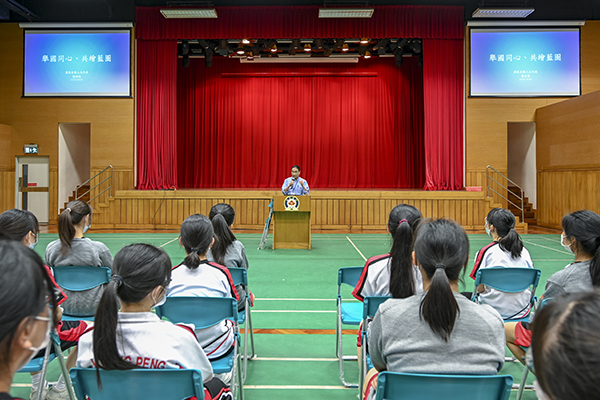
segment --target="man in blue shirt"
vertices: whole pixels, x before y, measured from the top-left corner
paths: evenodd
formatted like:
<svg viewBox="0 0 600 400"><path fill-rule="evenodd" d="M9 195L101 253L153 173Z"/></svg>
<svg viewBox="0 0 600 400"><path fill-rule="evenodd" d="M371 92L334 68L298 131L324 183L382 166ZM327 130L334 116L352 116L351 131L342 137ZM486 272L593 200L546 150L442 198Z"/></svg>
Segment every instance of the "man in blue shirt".
<svg viewBox="0 0 600 400"><path fill-rule="evenodd" d="M301 171L299 165L294 165L291 170L292 176L285 180L282 186L282 191L284 195L309 195L309 187L307 181L299 177Z"/></svg>

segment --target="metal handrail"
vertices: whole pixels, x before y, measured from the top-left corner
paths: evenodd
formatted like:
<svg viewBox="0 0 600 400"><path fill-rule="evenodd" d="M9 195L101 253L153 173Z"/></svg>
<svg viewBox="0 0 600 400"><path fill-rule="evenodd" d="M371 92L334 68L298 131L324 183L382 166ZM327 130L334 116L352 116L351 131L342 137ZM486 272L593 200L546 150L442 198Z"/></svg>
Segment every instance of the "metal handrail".
<svg viewBox="0 0 600 400"><path fill-rule="evenodd" d="M114 170L112 165L110 165L99 172L83 183L77 186L76 191L76 200L78 200L86 195L95 189L108 180L110 180L110 185L95 196L86 202L89 203L96 198L105 192L110 189L110 197L113 197L113 193L112 189L113 183L112 179ZM83 187L97 177L103 173L108 170L110 168L110 175L88 190L84 194L79 195L79 189Z"/></svg>
<svg viewBox="0 0 600 400"><path fill-rule="evenodd" d="M489 164L486 168L486 177L487 193L487 197L490 197L490 190L498 195L521 211L521 222L524 222L524 193L522 188L515 182L510 179L491 166ZM494 181L501 187L520 200L521 206L516 204L490 186L490 180ZM507 181L511 183L515 186L520 190L520 194L515 193L498 181L491 176L489 172L490 168L492 170Z"/></svg>

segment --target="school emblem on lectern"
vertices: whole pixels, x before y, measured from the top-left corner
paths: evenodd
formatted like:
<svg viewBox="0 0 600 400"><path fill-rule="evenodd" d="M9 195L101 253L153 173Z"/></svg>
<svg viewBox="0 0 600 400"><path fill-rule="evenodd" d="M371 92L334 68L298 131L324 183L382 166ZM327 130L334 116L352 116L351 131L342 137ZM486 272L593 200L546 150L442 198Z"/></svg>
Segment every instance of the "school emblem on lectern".
<svg viewBox="0 0 600 400"><path fill-rule="evenodd" d="M299 203L299 199L295 196L287 196L284 201L285 210L288 211L298 211Z"/></svg>

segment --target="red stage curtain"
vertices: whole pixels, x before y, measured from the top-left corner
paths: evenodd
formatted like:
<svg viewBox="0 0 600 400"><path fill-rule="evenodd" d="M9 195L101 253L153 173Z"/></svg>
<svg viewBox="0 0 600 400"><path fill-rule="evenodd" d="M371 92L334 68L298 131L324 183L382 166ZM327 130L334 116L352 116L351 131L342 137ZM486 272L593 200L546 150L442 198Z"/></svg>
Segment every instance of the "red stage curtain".
<svg viewBox="0 0 600 400"><path fill-rule="evenodd" d="M463 129L464 79L463 60L464 44L462 40L449 40L427 39L423 41L424 71L425 144L426 174L425 190L461 190L463 185Z"/></svg>
<svg viewBox="0 0 600 400"><path fill-rule="evenodd" d="M160 40L158 41L138 41L137 100L137 141L138 189L146 189L151 190L177 188L176 150L177 142L176 105L176 87L177 75L176 40Z"/></svg>
<svg viewBox="0 0 600 400"><path fill-rule="evenodd" d="M392 6L373 6L374 10L373 18L337 19L318 19L319 6L230 7L216 7L218 19L165 19L160 12L161 7L136 7L136 35L138 39L187 39L202 38L206 39L277 38L356 38L360 37L381 38L413 37L426 38L462 39L464 35L464 8L460 6L422 6L396 5Z"/></svg>
<svg viewBox="0 0 600 400"><path fill-rule="evenodd" d="M177 93L178 113L178 174L180 187L199 188L278 188L290 173L291 165L300 164L304 176L312 188L407 188L422 187L424 183L423 112L423 93L422 68L418 67L416 57L405 59L403 66L397 69L393 58L362 59L357 65L337 64L302 66L291 64L242 64L238 61L215 57L212 68L205 68L203 59L191 59L190 68L179 68Z"/></svg>

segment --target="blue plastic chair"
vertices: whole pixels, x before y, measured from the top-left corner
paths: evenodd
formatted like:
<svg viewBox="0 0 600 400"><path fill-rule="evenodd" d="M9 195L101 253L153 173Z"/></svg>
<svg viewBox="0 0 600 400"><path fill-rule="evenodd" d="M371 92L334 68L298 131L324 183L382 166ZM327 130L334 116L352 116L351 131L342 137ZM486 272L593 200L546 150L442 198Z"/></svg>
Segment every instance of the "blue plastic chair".
<svg viewBox="0 0 600 400"><path fill-rule="evenodd" d="M28 373L41 372L40 389L38 392L37 400L42 400L44 390L40 390L47 385L46 376L48 364L55 359L58 359L60 367L68 389L69 398L72 400L76 400L76 399L66 366L65 360L60 345L60 340L55 328L53 328L50 334L50 340L46 349L43 357L37 357L32 360L17 372L22 373ZM50 352L54 348L54 353Z"/></svg>
<svg viewBox="0 0 600 400"><path fill-rule="evenodd" d="M368 322L373 319L380 305L392 297L387 296L369 296L364 299L362 310L361 342L362 344L361 349L362 357L362 361L359 365L359 390L362 390L367 372L373 367L367 352L367 348L368 338L367 334L368 330Z"/></svg>
<svg viewBox="0 0 600 400"><path fill-rule="evenodd" d="M343 356L342 325L353 325L358 326L362 319L362 305L360 302L344 303L342 301L341 288L343 283L353 288L355 287L362 273L363 267L343 267L338 270L337 314L336 321L336 356L339 360L340 372L340 378L345 387L358 387L357 383L349 383L345 381L344 374L344 369L343 362L347 360L357 360L357 356Z"/></svg>
<svg viewBox="0 0 600 400"><path fill-rule="evenodd" d="M109 283L111 278L111 269L107 267L79 266L61 266L52 268L54 277L57 283L61 288L72 291L84 291ZM62 319L66 321L73 320L93 320L95 315L75 315L63 313Z"/></svg>
<svg viewBox="0 0 600 400"><path fill-rule="evenodd" d="M478 286L482 284L499 291L510 293L515 293L522 292L527 289L531 288L530 311L524 318L513 318L505 319L505 322L511 322L528 321L536 300L535 293L537 287L542 273L539 269L514 267L491 267L478 270L475 281L475 285L472 297L472 301L479 302L479 294L477 290Z"/></svg>
<svg viewBox="0 0 600 400"><path fill-rule="evenodd" d="M191 369L143 369L121 370L99 370L102 388L99 388L95 368L73 368L70 372L76 394L78 399L108 400L125 399L168 400L183 400L194 396L199 400L204 400L203 379L199 370Z"/></svg>
<svg viewBox="0 0 600 400"><path fill-rule="evenodd" d="M239 333L237 303L236 299L229 297L193 297L178 296L174 297L168 297L164 304L156 308L156 312L160 319L164 317L174 323L187 323L194 324L196 329L204 329L215 325L226 319L234 321L234 351L227 356L215 361L210 361L215 374L232 372L231 388L234 395L238 395L239 399L243 400L243 379L240 367L241 358L238 345L239 341Z"/></svg>
<svg viewBox="0 0 600 400"><path fill-rule="evenodd" d="M510 396L513 377L509 375L490 375L486 376L474 375L449 375L417 374L386 372L381 372L378 376L376 395L375 400L413 400L432 399L457 400L507 400Z"/></svg>
<svg viewBox="0 0 600 400"><path fill-rule="evenodd" d="M242 357L244 358L243 379L245 383L247 372L248 350L248 337L250 337L251 346L252 352L249 359L255 358L255 353L253 329L249 293L247 271L245 268L228 268L231 274L235 286L242 284L246 289L245 307L244 312L238 314L238 325L243 325L247 319L248 322L244 331L244 353Z"/></svg>

